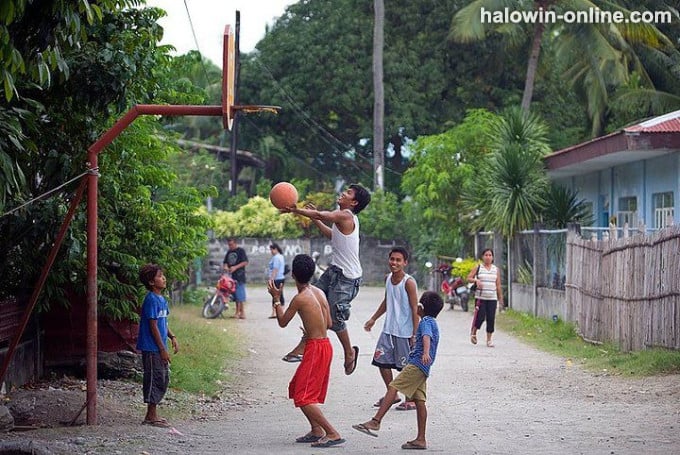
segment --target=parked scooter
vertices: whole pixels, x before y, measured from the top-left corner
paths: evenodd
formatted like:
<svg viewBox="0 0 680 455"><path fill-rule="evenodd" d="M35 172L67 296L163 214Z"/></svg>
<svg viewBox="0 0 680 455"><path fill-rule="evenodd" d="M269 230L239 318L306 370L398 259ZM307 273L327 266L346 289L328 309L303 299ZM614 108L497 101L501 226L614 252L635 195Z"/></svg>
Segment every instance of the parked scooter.
<svg viewBox="0 0 680 455"><path fill-rule="evenodd" d="M448 264L443 263L436 269L442 276L442 280L440 290L444 295L446 303L450 304L450 309L453 310L456 304L460 306L463 311L467 312L470 293L469 287L468 287L462 277L453 277L451 274L452 267Z"/></svg>
<svg viewBox="0 0 680 455"><path fill-rule="evenodd" d="M216 285L215 292L205 301L202 312L202 317L210 319L216 318L221 315L224 310L228 310L229 306L229 301L233 300L233 296L236 289L236 282L228 273L223 272Z"/></svg>

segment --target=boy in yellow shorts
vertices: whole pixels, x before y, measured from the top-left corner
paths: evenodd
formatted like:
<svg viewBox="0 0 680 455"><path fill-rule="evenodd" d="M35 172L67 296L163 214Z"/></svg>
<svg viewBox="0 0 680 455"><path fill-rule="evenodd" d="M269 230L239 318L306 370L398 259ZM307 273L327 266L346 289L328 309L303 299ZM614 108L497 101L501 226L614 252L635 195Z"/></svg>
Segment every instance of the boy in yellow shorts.
<svg viewBox="0 0 680 455"><path fill-rule="evenodd" d="M353 428L365 434L376 437L383 417L387 413L398 393L401 392L416 404L417 424L417 436L414 440L408 441L401 446L402 449L427 449L427 444L425 436L427 415L426 400L426 382L435 359L439 340L439 331L436 318L443 307L443 301L437 292L427 291L421 297L418 307L418 313L421 319L418 325L415 344L409 356L408 364L390 384L378 410L373 418L366 422L354 425Z"/></svg>

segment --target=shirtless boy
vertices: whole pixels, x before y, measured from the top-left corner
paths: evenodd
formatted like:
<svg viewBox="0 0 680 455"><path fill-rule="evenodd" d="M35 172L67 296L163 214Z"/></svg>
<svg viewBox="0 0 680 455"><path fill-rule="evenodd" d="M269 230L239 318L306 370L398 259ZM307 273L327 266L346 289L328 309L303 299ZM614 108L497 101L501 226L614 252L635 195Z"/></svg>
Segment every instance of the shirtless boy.
<svg viewBox="0 0 680 455"><path fill-rule="evenodd" d="M279 327L286 327L296 314L300 316L305 334L305 345L302 360L289 384L289 398L293 399L295 406L300 408L310 424L311 430L306 434L295 439L300 443L311 443L312 447L324 448L336 446L345 442L337 431L325 417L319 406L325 402L330 374L330 368L333 352L332 346L326 332L332 325L329 306L323 291L309 284L315 269L315 262L309 255L301 254L295 257L292 263L292 276L295 281L298 293L292 300L284 312L280 299L281 288L277 288L273 280L268 281L268 290L272 297L272 304Z"/></svg>

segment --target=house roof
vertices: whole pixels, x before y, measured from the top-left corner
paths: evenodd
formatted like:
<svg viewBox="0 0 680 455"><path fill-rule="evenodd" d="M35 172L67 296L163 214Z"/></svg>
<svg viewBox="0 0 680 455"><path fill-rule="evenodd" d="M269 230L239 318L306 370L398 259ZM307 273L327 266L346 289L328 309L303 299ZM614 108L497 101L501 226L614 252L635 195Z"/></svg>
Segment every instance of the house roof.
<svg viewBox="0 0 680 455"><path fill-rule="evenodd" d="M679 110L661 116L650 119L635 125L624 128L623 130L629 132L648 132L652 133L667 132L673 132L677 133L680 132L680 110Z"/></svg>
<svg viewBox="0 0 680 455"><path fill-rule="evenodd" d="M613 133L579 144L556 151L543 159L551 179L569 177L586 174L618 165L647 159L680 150L680 110L646 120L623 128Z"/></svg>

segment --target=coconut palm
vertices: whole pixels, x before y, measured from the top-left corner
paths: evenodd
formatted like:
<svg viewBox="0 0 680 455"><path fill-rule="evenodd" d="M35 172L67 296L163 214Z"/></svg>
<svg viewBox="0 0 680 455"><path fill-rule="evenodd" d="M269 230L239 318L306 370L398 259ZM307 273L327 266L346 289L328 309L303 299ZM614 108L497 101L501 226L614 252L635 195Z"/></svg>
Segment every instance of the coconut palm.
<svg viewBox="0 0 680 455"><path fill-rule="evenodd" d="M642 44L654 48L672 47L671 41L652 24L613 23L599 24L568 24L564 23L546 24L539 21L524 24L516 23L490 24L482 22L481 9L489 12L502 11L506 8L513 11L553 11L557 13L587 11L597 6L606 11L620 11L629 16L630 11L626 9L624 0L566 0L558 2L554 0L474 0L455 15L453 19L451 33L452 38L460 42L470 42L485 39L490 30L507 36L509 47L519 47L526 43L527 36L531 36L531 42L521 108L527 112L530 107L540 52L546 36L550 36L558 47L558 55L567 69L566 75L571 86L579 90L585 99L592 126L591 131L594 136L600 134L603 128L602 122L609 100L609 94L612 90L625 84L633 70L643 76L645 87L654 88L633 48L633 44ZM547 35L548 26L551 33Z"/></svg>

